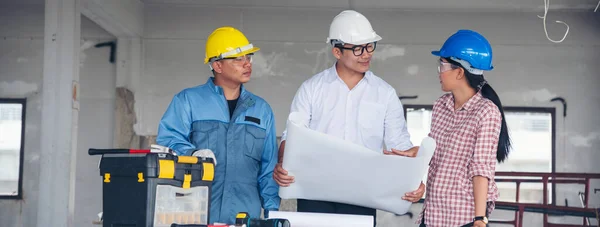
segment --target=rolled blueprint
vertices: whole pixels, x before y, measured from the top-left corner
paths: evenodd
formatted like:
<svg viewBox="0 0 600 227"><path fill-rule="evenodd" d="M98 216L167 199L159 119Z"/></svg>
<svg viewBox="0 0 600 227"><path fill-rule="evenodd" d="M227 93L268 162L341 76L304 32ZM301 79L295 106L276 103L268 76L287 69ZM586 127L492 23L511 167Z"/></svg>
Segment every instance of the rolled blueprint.
<svg viewBox="0 0 600 227"><path fill-rule="evenodd" d="M365 147L307 128L304 123L297 119L306 119L295 112L290 114L287 125L287 136L283 164L283 168L287 170L289 174L295 177L295 182L287 187L280 187L279 196L284 199L307 199L337 202L373 208L401 215L407 213L412 203L402 199L404 194L418 189L422 179L427 172L429 162L433 154L436 145L434 140L428 137L423 140L416 157L408 157L393 155L386 155L380 152L376 152Z"/></svg>
<svg viewBox="0 0 600 227"><path fill-rule="evenodd" d="M417 154L417 157L424 157L428 160L426 161L429 162L429 160L433 155L436 145L436 143L434 139L430 137L425 137L422 141Z"/></svg>
<svg viewBox="0 0 600 227"><path fill-rule="evenodd" d="M291 226L296 227L373 227L373 216L361 215L332 214L316 213L288 212L270 211L269 214L269 218L281 218L289 220Z"/></svg>

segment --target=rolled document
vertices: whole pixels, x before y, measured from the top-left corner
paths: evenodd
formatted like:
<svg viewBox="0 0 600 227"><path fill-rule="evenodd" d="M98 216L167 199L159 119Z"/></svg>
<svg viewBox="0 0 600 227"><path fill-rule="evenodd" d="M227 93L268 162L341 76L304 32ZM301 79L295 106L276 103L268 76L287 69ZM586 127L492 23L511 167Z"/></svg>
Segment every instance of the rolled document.
<svg viewBox="0 0 600 227"><path fill-rule="evenodd" d="M269 211L269 218L280 218L289 220L291 226L296 227L373 227L373 216L361 215L332 214L316 213L290 212L274 211Z"/></svg>
<svg viewBox="0 0 600 227"><path fill-rule="evenodd" d="M434 139L430 137L425 137L422 141L417 154L417 157L425 157L427 162L429 162L429 160L433 155L434 151L436 147L436 143Z"/></svg>
<svg viewBox="0 0 600 227"><path fill-rule="evenodd" d="M433 154L436 145L434 140L428 137L423 140L416 157L408 157L393 155L385 155L356 144L307 128L304 123L296 119L306 119L295 112L290 115L287 126L288 130L283 163L283 168L287 170L289 174L295 177L295 182L287 187L280 187L279 196L284 199L308 199L344 203L378 209L401 215L408 211L412 203L402 199L404 194L416 190L427 172L429 162Z"/></svg>

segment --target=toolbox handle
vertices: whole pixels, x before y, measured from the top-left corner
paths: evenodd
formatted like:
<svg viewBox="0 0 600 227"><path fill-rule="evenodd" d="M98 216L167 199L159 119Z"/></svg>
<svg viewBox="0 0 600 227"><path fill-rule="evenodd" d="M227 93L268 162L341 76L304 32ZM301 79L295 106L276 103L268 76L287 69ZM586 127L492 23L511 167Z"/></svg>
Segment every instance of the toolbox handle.
<svg viewBox="0 0 600 227"><path fill-rule="evenodd" d="M198 162L198 157L194 156L178 156L177 158L176 156L177 162L177 163L188 164L197 164Z"/></svg>
<svg viewBox="0 0 600 227"><path fill-rule="evenodd" d="M91 148L88 150L88 154L90 155L94 155L113 154L125 154L144 153L151 153L151 150L149 149L140 150L132 149L101 149Z"/></svg>

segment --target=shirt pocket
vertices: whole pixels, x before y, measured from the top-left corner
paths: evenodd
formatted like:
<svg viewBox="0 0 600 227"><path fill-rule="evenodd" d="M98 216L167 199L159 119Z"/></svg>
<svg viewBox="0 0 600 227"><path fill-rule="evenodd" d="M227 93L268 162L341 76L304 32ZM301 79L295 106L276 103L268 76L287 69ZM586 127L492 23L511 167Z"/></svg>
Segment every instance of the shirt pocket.
<svg viewBox="0 0 600 227"><path fill-rule="evenodd" d="M383 127L385 116L385 106L381 104L372 102L361 102L358 115L358 122L361 128L365 129L371 132L379 132L383 133Z"/></svg>
<svg viewBox="0 0 600 227"><path fill-rule="evenodd" d="M201 121L197 121L192 123L192 127L190 137L190 141L192 141L197 150L204 149L210 149L217 153L216 148L218 137L217 131L220 123L215 121L207 121L203 120Z"/></svg>
<svg viewBox="0 0 600 227"><path fill-rule="evenodd" d="M253 125L246 125L245 128L246 131L245 136L245 149L244 154L249 157L258 162L260 162L262 156L264 145L266 134L266 130Z"/></svg>

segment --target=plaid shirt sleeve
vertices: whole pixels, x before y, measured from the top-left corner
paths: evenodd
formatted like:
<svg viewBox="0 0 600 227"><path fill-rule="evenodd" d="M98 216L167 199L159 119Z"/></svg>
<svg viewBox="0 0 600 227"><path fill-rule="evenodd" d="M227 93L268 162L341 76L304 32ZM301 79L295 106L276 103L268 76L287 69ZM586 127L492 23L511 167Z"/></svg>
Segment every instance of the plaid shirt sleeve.
<svg viewBox="0 0 600 227"><path fill-rule="evenodd" d="M496 156L502 119L500 111L496 108L490 108L484 112L481 120L479 122L473 156L468 170L469 178L476 176L481 176L486 177L489 179L493 179L496 165Z"/></svg>

